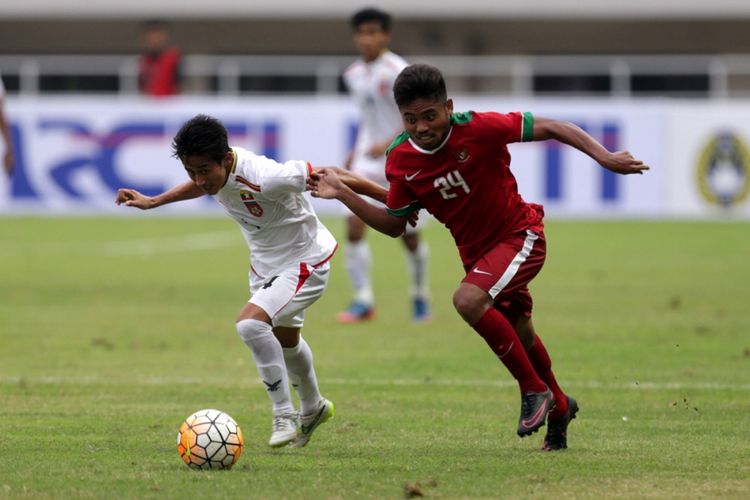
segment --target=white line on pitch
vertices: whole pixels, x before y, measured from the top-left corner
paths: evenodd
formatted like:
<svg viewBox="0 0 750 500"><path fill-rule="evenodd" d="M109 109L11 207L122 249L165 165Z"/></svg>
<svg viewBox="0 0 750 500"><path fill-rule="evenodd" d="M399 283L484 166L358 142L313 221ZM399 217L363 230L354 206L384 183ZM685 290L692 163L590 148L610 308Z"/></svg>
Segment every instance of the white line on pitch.
<svg viewBox="0 0 750 500"><path fill-rule="evenodd" d="M36 376L32 377L12 376L0 376L0 383L29 384L37 383L41 384L112 385L203 385L236 386L261 385L256 379L242 379L236 380L182 377L143 377L116 379L106 377L84 376ZM731 384L711 382L634 382L625 383L615 382L610 383L598 381L564 381L560 384L567 387L579 387L596 389L625 390L723 390L750 391L750 384ZM516 387L516 382L512 380L415 379L384 379L364 378L360 379L326 378L320 380L321 385L398 386L471 386L494 387Z"/></svg>
<svg viewBox="0 0 750 500"><path fill-rule="evenodd" d="M175 236L113 241L103 244L101 248L103 253L113 256L150 255L161 253L168 253L206 250L242 244L242 236L236 231L222 231L220 232L210 232Z"/></svg>

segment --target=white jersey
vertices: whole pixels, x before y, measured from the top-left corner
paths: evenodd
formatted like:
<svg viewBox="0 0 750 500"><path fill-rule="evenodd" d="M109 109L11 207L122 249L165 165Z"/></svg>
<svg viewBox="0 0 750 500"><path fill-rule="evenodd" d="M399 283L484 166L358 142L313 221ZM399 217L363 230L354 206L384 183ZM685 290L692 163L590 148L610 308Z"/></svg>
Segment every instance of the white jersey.
<svg viewBox="0 0 750 500"><path fill-rule="evenodd" d="M397 76L408 64L404 59L390 51L386 51L370 64L361 59L354 62L344 73L344 80L359 109L360 115L360 127L352 158L352 170L377 182L385 183L385 156L371 158L366 153L373 145L393 139L403 128L401 118L393 96L393 85Z"/></svg>
<svg viewBox="0 0 750 500"><path fill-rule="evenodd" d="M257 155L245 149L233 147L235 160L226 183L214 197L240 226L250 250L252 271L261 278L270 277L276 271L297 262L315 267L327 262L333 254L337 245L336 240L318 218L308 198L303 195L307 179L313 167L306 161L291 161L280 163L266 157Z"/></svg>

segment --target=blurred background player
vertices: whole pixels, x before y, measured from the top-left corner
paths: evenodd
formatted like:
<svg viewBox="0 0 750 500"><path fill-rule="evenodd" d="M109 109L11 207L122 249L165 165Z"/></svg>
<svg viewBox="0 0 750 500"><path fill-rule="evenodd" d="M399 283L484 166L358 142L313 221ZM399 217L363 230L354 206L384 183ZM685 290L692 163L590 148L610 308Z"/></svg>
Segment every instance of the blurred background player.
<svg viewBox="0 0 750 500"><path fill-rule="evenodd" d="M386 187L385 168L385 152L392 141L403 129L399 113L393 97L392 86L399 73L408 64L402 58L389 50L392 20L390 14L374 8L366 8L355 13L351 19L354 43L360 56L343 74L344 81L359 109L359 126L354 148L345 166L350 170ZM375 303L371 277L372 264L370 247L365 238L366 224L351 212L346 219L346 230L347 244L344 250L346 267L354 292L353 300L347 309L336 316L340 323L353 323L372 318L375 312ZM408 227L402 238L406 251L406 257L409 273L412 304L412 316L415 321L424 321L430 318L427 285L427 265L429 251L427 245L419 236L418 228Z"/></svg>
<svg viewBox="0 0 750 500"><path fill-rule="evenodd" d="M11 138L10 127L5 114L5 89L0 75L0 135L2 135L3 142L2 146L3 156L3 167L6 174L10 176L12 173L14 162L14 152L12 140Z"/></svg>
<svg viewBox="0 0 750 500"><path fill-rule="evenodd" d="M517 381L522 396L517 434L522 437L532 434L544 425L549 413L549 425L542 449L549 451L567 448L567 427L578 411L577 402L560 388L552 371L550 358L531 321L532 298L527 285L541 269L546 256L542 205L524 202L518 191L516 181L510 169L510 156L506 146L511 143L554 139L578 149L612 172L623 174L640 174L649 168L626 151L610 152L579 127L567 122L535 117L530 113L454 113L452 100L448 99L444 79L439 70L428 65L413 65L402 71L394 85L394 94L406 130L393 142L388 155L387 172L390 183L386 209L366 204L337 179L333 171L322 170L313 177L320 180L312 189L313 196L339 199L375 229L394 237L402 235L410 213L423 207L449 228L457 246L466 274L453 296L453 303L458 313L483 339Z"/></svg>
<svg viewBox="0 0 750 500"><path fill-rule="evenodd" d="M180 67L181 61L181 52L171 43L171 34L169 25L164 20L151 20L143 24L141 31L141 52L139 58L139 90L141 94L159 97L171 96L180 93L181 75Z"/></svg>

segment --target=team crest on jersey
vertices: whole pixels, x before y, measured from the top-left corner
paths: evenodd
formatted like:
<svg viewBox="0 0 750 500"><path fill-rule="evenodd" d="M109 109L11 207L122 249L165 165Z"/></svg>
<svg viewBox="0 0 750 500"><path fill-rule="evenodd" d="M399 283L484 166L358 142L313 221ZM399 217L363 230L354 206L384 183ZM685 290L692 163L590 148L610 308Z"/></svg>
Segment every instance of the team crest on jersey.
<svg viewBox="0 0 750 500"><path fill-rule="evenodd" d="M698 182L701 193L708 202L726 208L737 205L745 200L750 192L750 152L747 144L730 131L717 134L708 141L704 147L697 166Z"/></svg>
<svg viewBox="0 0 750 500"><path fill-rule="evenodd" d="M456 160L460 163L464 163L469 160L470 156L470 155L467 148L462 148L456 155Z"/></svg>
<svg viewBox="0 0 750 500"><path fill-rule="evenodd" d="M250 191L244 190L240 190L240 196L244 204L249 212L256 217L261 217L264 212L262 206L255 200L253 195Z"/></svg>

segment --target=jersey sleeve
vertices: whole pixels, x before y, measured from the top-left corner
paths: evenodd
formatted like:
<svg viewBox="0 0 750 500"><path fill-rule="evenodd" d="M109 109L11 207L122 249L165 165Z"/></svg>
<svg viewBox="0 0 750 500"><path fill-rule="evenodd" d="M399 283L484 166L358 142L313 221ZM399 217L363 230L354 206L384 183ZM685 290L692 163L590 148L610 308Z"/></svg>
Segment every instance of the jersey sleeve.
<svg viewBox="0 0 750 500"><path fill-rule="evenodd" d="M394 174L395 155L388 155L386 161L386 177L389 182L389 188L386 203L386 209L389 215L400 217L406 217L412 212L422 208L415 195L409 187Z"/></svg>
<svg viewBox="0 0 750 500"><path fill-rule="evenodd" d="M312 170L310 162L294 160L281 163L263 156L253 156L251 166L241 169L237 174L245 174L251 182L257 185L259 191L265 195L272 198L288 193L300 193L306 190L306 182Z"/></svg>
<svg viewBox="0 0 750 500"><path fill-rule="evenodd" d="M534 119L532 114L528 112L513 112L504 114L492 112L482 114L482 120L490 132L492 138L501 140L507 144L519 142L527 142L533 140L533 129Z"/></svg>
<svg viewBox="0 0 750 500"><path fill-rule="evenodd" d="M411 212L421 209L421 205L412 194L401 182L392 182L389 187L388 195L386 205L386 209L389 215L400 217L407 217Z"/></svg>

